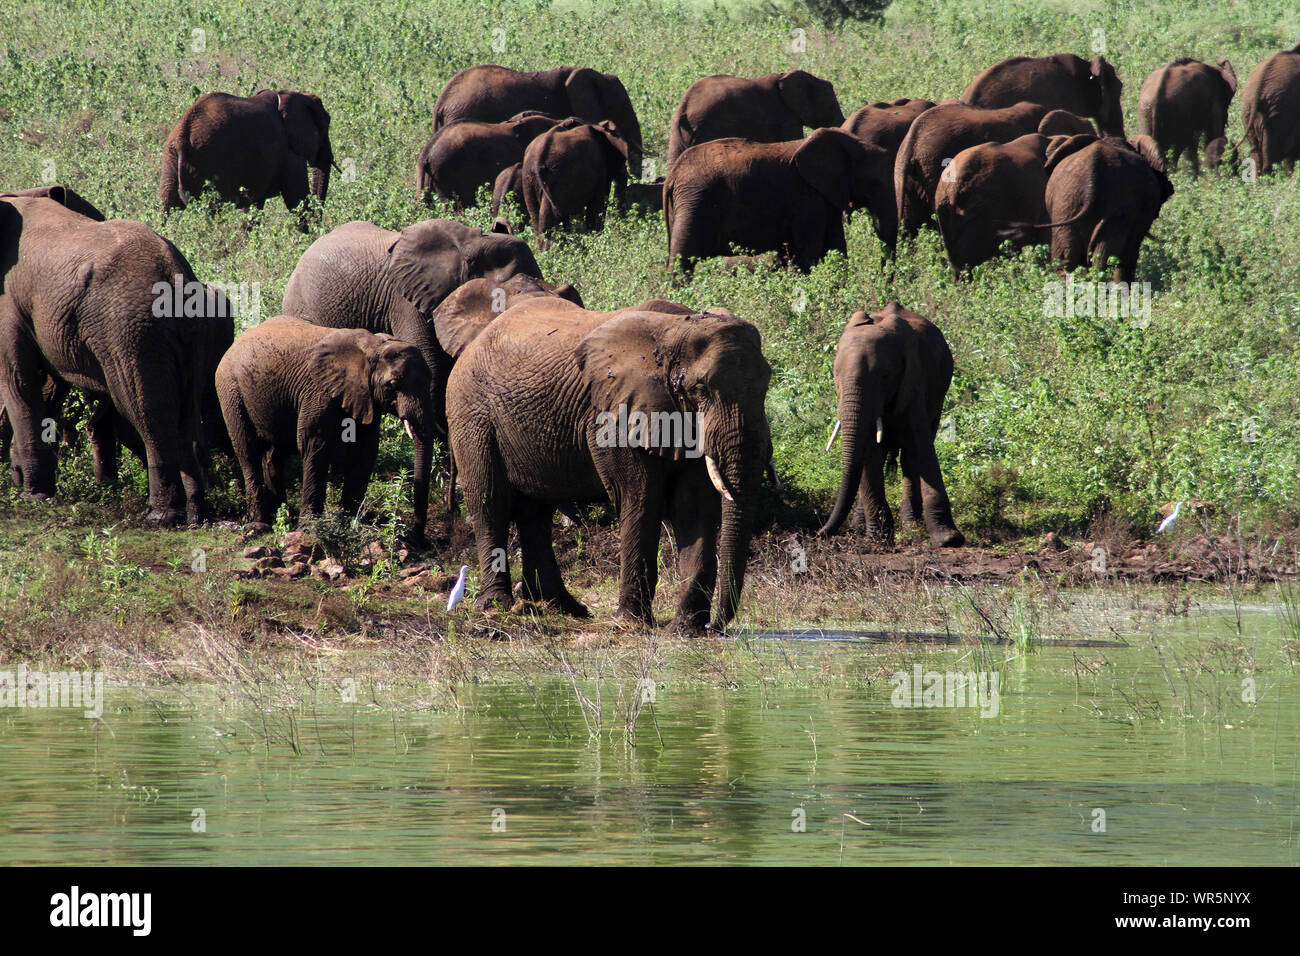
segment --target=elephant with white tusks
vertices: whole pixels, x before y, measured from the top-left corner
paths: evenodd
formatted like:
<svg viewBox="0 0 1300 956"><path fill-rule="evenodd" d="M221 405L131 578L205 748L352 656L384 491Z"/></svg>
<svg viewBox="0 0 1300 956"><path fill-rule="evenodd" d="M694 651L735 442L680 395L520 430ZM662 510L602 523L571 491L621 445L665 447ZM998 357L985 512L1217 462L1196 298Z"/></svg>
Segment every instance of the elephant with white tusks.
<svg viewBox="0 0 1300 956"><path fill-rule="evenodd" d="M555 508L569 501L611 500L618 515L620 534L619 616L645 624L653 623L652 603L657 580L661 523L668 523L676 543L681 587L674 628L697 635L711 622L720 629L735 615L743 583L758 492L772 449L764 403L771 374L756 327L722 309L686 315L639 306L612 312L591 312L554 295L526 297L509 308L473 340L450 373L447 396L451 446L474 529L480 566L479 607L511 601L507 546L510 523L518 528L525 596L581 617L588 611L563 585L550 538Z"/></svg>
<svg viewBox="0 0 1300 956"><path fill-rule="evenodd" d="M894 545L894 523L883 485L886 458L899 454L905 484L901 515L904 524L924 524L935 547L958 547L966 541L955 525L934 446L944 402L953 374L952 354L940 330L926 318L893 302L877 313L855 312L849 319L839 344L833 371L840 405L837 429L842 428L842 479L832 513L818 533L824 537L835 533L847 517L860 490L866 533L876 543Z"/></svg>

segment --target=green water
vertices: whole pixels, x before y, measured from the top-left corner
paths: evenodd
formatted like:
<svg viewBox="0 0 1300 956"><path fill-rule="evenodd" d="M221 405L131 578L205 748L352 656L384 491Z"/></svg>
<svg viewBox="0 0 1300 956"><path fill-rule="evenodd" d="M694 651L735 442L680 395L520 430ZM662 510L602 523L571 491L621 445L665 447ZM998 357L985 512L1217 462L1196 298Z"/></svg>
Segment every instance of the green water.
<svg viewBox="0 0 1300 956"><path fill-rule="evenodd" d="M998 717L982 718L974 709L894 707L889 671L899 652L852 641L751 641L757 655L870 678L788 683L761 680L731 688L664 678L628 732L625 705L634 687L604 683L600 733L591 737L571 681L561 674L458 690L462 708L434 710L416 696L400 706L340 703L334 690L309 692L294 705L254 701L230 688L189 687L170 691L111 685L102 721L68 710L0 710L0 863L155 864L496 864L513 863L1002 864L1295 864L1300 861L1297 799L1300 794L1300 674L1282 658L1277 617L1267 610L1247 615L1241 639L1221 613L1145 624L1127 648L915 649L907 664L968 670L991 662L1001 681ZM1242 702L1242 660L1254 660L1257 703ZM577 685L594 699L596 682Z"/></svg>

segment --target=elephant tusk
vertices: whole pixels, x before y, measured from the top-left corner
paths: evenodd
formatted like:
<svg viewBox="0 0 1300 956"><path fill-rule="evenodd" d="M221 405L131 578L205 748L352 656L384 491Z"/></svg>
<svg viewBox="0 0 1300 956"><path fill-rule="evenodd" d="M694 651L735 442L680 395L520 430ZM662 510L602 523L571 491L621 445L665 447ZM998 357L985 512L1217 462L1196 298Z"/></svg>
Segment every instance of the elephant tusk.
<svg viewBox="0 0 1300 956"><path fill-rule="evenodd" d="M409 420L403 419L403 423L408 436L414 441L416 440L416 436Z"/></svg>
<svg viewBox="0 0 1300 956"><path fill-rule="evenodd" d="M884 431L883 421L883 417L878 417L876 421L876 440L877 444L882 444Z"/></svg>
<svg viewBox="0 0 1300 956"><path fill-rule="evenodd" d="M727 488L723 480L722 476L714 459L711 456L705 455L705 462L708 475L715 488L723 498L729 502L734 503L735 499Z"/></svg>
<svg viewBox="0 0 1300 956"><path fill-rule="evenodd" d="M825 447L825 452L829 452L835 440L839 433L841 425L841 421L837 419L834 426L832 433Z"/></svg>

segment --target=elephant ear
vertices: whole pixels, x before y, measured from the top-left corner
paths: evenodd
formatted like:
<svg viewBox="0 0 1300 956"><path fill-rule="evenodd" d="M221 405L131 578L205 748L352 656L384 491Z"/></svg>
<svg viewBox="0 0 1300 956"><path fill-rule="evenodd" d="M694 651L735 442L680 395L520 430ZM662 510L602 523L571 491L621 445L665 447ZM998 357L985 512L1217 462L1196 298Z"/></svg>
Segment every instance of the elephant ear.
<svg viewBox="0 0 1300 956"><path fill-rule="evenodd" d="M458 231L466 228L443 220L428 220L406 227L388 250L388 273L400 294L413 304L421 314L428 316L449 293L468 279L466 260L461 248Z"/></svg>
<svg viewBox="0 0 1300 956"><path fill-rule="evenodd" d="M851 135L835 128L826 128L814 132L794 154L793 161L798 172L811 186L838 210L847 212L851 203L850 191L853 155L847 143L858 143Z"/></svg>
<svg viewBox="0 0 1300 956"><path fill-rule="evenodd" d="M282 90L279 94L279 111L283 121L290 148L297 155L310 162L315 161L322 144L328 136L329 117L317 96Z"/></svg>
<svg viewBox="0 0 1300 956"><path fill-rule="evenodd" d="M783 102L791 112L802 120L815 115L816 109L812 89L812 76L804 70L791 70L778 76L776 80L776 88Z"/></svg>
<svg viewBox="0 0 1300 956"><path fill-rule="evenodd" d="M592 122L597 122L607 115L603 92L606 81L603 75L591 68L576 68L571 73L565 84L573 116Z"/></svg>
<svg viewBox="0 0 1300 956"><path fill-rule="evenodd" d="M1158 173L1165 173L1164 163L1157 145L1149 135L1141 134L1134 138L1131 142L1133 149Z"/></svg>
<svg viewBox="0 0 1300 956"><path fill-rule="evenodd" d="M338 329L326 335L313 347L309 356L309 365L325 394L339 400L344 412L360 424L370 425L375 421L376 411L370 384L371 361L368 347L373 348L376 337L362 330L352 329Z"/></svg>
<svg viewBox="0 0 1300 956"><path fill-rule="evenodd" d="M19 241L23 223L22 216L12 203L0 199L0 293L4 292L5 281L7 274L17 262Z"/></svg>
<svg viewBox="0 0 1300 956"><path fill-rule="evenodd" d="M592 125L601 134L611 151L611 160L613 164L626 163L630 153L630 146L620 133L616 125L611 120L605 120Z"/></svg>
<svg viewBox="0 0 1300 956"><path fill-rule="evenodd" d="M588 397L593 414L610 413L617 416L621 407L625 408L629 420L635 411L649 416L654 413L681 411L669 381L672 371L671 348L664 343L664 316L632 310L615 316L590 331L575 348L575 358L588 391ZM649 450L675 458L681 457L686 449L660 446Z"/></svg>
<svg viewBox="0 0 1300 956"><path fill-rule="evenodd" d="M1230 95L1235 95L1238 87L1238 79L1234 69L1230 61L1226 59L1222 59L1217 62L1219 72L1230 91Z"/></svg>
<svg viewBox="0 0 1300 956"><path fill-rule="evenodd" d="M1098 141L1098 137L1087 134L1065 137L1053 137L1051 144L1047 148L1044 168L1049 177L1063 160L1091 144Z"/></svg>

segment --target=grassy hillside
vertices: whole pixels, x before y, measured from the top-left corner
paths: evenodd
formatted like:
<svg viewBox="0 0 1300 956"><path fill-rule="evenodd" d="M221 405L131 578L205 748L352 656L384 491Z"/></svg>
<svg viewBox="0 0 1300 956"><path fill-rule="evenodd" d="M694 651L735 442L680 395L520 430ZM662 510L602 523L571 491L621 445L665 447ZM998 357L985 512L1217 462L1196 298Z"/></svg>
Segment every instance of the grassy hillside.
<svg viewBox="0 0 1300 956"><path fill-rule="evenodd" d="M25 188L46 179L71 184L112 216L141 219L176 241L205 281L260 283L262 318L275 314L292 267L315 236L302 234L277 199L253 219L209 202L194 204L161 227L155 199L163 140L176 117L202 92L278 86L317 92L332 114L335 153L356 178L333 177L321 231L356 218L395 228L435 215L417 201L413 158L428 138L432 105L443 83L457 70L484 61L530 70L571 62L619 73L639 113L649 156L662 163L669 117L686 86L714 71L751 75L802 67L834 81L846 113L874 99L957 96L979 69L1008 55L1103 50L1123 78L1127 129L1136 134L1136 95L1147 73L1175 56L1230 57L1242 81L1259 61L1300 37L1300 11L1284 0L1225 3L1213 11L1193 2L898 2L880 27L851 25L829 34L798 14L777 15L757 5L484 3L474 0L204 4L155 0L36 0L0 9L0 188ZM838 478L838 460L822 451L834 417L833 352L847 314L895 299L934 318L951 342L958 366L939 450L959 524L980 536L1084 527L1107 512L1149 528L1157 505L1173 498L1208 498L1259 526L1293 526L1300 511L1300 180L1279 177L1247 184L1230 170L1195 182L1182 170L1138 266L1155 293L1149 321L1046 317L1045 286L1055 279L1042 248L979 268L972 283L954 284L934 232L902 247L892 283L879 268L880 248L863 216L851 225L848 259L833 255L809 276L776 271L726 276L706 263L687 286L670 283L662 219L612 219L601 235L565 238L539 257L548 278L575 282L591 308L613 308L661 294L701 307L723 304L758 324L775 373L768 402L779 468L793 491L798 521L824 516ZM90 494L88 455L65 465L60 479L71 498ZM394 426L378 482L389 482L406 455ZM215 501L232 518L243 506L237 491L226 486ZM1240 104L1233 102L1229 137L1241 136ZM485 226L482 208L466 218Z"/></svg>

